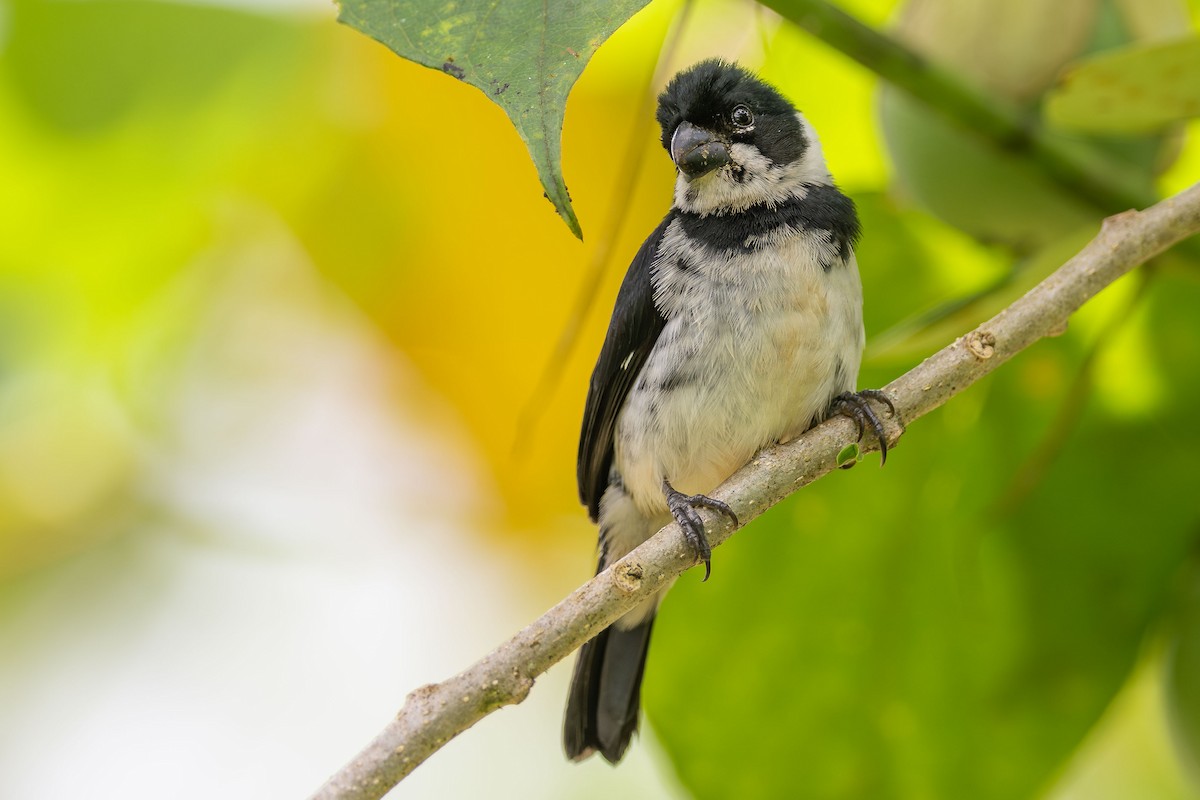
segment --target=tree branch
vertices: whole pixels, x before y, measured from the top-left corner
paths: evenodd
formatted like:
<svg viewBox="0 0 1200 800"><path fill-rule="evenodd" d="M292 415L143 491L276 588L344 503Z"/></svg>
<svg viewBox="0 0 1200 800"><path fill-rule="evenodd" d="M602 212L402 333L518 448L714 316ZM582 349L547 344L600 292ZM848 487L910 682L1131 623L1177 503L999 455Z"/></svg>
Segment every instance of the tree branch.
<svg viewBox="0 0 1200 800"><path fill-rule="evenodd" d="M674 523L582 586L511 639L465 671L443 683L424 686L411 693L398 715L365 749L312 796L319 800L380 798L441 746L495 709L522 701L539 675L697 562ZM1200 229L1200 183L1141 212L1129 211L1105 220L1100 233L1082 251L1011 306L886 386L900 419L911 422L933 410L1037 340L1064 332L1069 316L1109 283ZM834 469L837 453L855 432L852 421L838 416L810 430L793 442L763 450L713 494L731 505L742 522L750 521L790 494ZM734 533L721 515L708 516L708 536L714 548ZM890 424L890 444L899 439L902 429Z"/></svg>

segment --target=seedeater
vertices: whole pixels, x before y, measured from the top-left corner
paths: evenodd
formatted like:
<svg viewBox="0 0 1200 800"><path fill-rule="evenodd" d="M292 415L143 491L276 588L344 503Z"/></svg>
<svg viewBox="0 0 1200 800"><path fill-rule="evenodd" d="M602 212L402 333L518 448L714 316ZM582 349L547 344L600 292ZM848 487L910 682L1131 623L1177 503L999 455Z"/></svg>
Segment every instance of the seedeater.
<svg viewBox="0 0 1200 800"><path fill-rule="evenodd" d="M636 253L619 291L604 343L591 378L579 445L577 473L580 498L599 527L599 573L675 518L709 574L710 550L698 508L708 508L737 520L729 506L706 496L767 445L790 440L833 413L843 413L872 428L886 459L885 431L868 400L892 404L878 391L854 392L865 339L861 287L854 250L861 231L854 203L834 185L814 129L778 91L735 64L709 59L676 74L659 97L657 113L662 143L677 168L673 207ZM641 681L659 594L621 618L579 650L565 716L564 743L568 757L578 761L597 751L614 764L623 756L638 722Z"/></svg>

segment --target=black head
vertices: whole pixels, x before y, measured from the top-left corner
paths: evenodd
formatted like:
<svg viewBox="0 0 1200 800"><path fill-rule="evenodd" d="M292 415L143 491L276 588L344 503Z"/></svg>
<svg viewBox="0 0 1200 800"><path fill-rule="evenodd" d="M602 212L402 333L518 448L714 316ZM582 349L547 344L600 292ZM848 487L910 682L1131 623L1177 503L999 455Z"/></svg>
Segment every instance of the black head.
<svg viewBox="0 0 1200 800"><path fill-rule="evenodd" d="M686 178L693 179L732 162L736 170L741 167L730 153L734 145L743 144L755 148L771 166L780 167L800 161L807 146L804 131L795 108L778 91L740 66L712 58L676 74L659 97L657 119L661 127L662 142Z"/></svg>

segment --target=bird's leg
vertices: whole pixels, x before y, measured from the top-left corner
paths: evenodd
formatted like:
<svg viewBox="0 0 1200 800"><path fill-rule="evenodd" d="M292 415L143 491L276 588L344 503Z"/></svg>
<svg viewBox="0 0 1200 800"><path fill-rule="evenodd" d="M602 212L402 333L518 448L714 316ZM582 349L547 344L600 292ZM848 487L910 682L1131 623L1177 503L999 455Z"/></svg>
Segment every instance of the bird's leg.
<svg viewBox="0 0 1200 800"><path fill-rule="evenodd" d="M848 417L856 423L858 431L858 441L862 440L866 426L870 425L872 432L878 439L881 455L881 467L886 461L888 447L886 431L881 421L868 401L875 400L887 406L891 417L895 417L895 408L891 400L882 390L865 389L858 392L847 392L837 395L831 403L831 413Z"/></svg>
<svg viewBox="0 0 1200 800"><path fill-rule="evenodd" d="M706 570L704 580L707 580L711 572L711 549L706 536L704 524L696 510L701 507L708 508L723 514L730 518L736 528L739 524L737 516L727 504L701 494L685 495L674 489L665 477L662 486L670 511L683 532L685 538L705 566Z"/></svg>

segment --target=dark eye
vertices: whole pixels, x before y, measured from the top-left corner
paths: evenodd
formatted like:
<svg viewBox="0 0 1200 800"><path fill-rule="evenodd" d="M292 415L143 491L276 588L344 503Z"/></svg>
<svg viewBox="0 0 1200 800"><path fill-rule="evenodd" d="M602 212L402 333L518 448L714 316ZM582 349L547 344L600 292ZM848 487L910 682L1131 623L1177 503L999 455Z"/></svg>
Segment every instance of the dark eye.
<svg viewBox="0 0 1200 800"><path fill-rule="evenodd" d="M738 105L733 110L731 114L731 120L736 127L743 128L749 127L753 123L754 117L750 109L745 105Z"/></svg>

